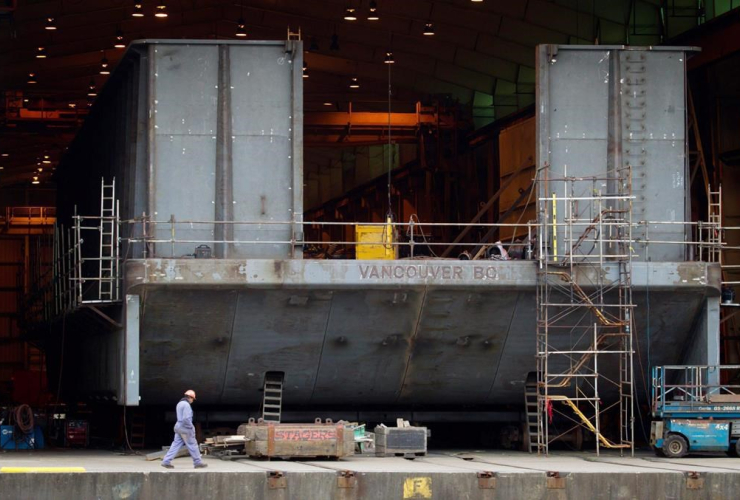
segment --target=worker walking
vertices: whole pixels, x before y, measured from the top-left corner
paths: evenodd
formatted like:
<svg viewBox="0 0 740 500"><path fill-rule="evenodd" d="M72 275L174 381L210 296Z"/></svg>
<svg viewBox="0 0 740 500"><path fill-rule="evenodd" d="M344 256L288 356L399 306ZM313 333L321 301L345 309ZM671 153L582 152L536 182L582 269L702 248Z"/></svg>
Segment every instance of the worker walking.
<svg viewBox="0 0 740 500"><path fill-rule="evenodd" d="M196 400L196 393L192 390L187 390L182 398L176 407L177 421L174 427L175 436L171 446L161 463L162 466L169 469L174 468L171 463L184 444L186 446L193 460L195 468L204 468L208 465L203 463L196 439L195 433L195 429L192 422L193 414L191 404Z"/></svg>

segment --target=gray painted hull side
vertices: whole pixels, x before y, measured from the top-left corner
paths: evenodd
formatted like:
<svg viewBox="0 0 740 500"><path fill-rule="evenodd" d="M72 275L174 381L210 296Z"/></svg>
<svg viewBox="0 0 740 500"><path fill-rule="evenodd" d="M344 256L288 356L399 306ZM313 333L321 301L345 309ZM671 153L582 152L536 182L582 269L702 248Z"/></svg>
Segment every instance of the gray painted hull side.
<svg viewBox="0 0 740 500"><path fill-rule="evenodd" d="M129 293L141 294L141 405L156 404L187 387L197 387L200 403L259 405L264 372L283 371L286 375L285 404L293 406L341 405L353 407L439 405L488 405L521 403L526 372L535 371L535 263L527 262L495 264L500 279L481 283L472 279L472 264L465 264L459 281L418 283L406 278L393 278L383 283L367 283L351 278L363 262L148 260L129 264ZM663 263L635 269L636 376L638 392L644 388L641 372L647 377L648 365L679 363L694 335L707 297L718 294L713 268L700 263ZM602 371L615 370L616 356L598 361ZM511 281L500 277L512 271ZM651 317L648 332L648 299Z"/></svg>

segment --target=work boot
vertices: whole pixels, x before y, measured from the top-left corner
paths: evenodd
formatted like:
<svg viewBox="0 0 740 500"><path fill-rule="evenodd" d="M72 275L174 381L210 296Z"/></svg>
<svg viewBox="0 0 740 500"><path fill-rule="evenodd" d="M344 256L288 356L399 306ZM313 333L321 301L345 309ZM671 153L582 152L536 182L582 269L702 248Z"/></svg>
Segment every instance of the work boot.
<svg viewBox="0 0 740 500"><path fill-rule="evenodd" d="M194 468L198 469L201 468L207 468L208 466L208 464L202 462L194 465Z"/></svg>
<svg viewBox="0 0 740 500"><path fill-rule="evenodd" d="M165 463L163 462L162 461L161 466L168 469L172 469L175 467L169 463Z"/></svg>

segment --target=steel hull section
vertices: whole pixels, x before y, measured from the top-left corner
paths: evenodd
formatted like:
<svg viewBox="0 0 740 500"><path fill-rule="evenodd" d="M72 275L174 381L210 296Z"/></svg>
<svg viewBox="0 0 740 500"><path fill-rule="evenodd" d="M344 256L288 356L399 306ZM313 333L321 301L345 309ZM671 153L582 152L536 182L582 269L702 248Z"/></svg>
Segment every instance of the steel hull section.
<svg viewBox="0 0 740 500"><path fill-rule="evenodd" d="M286 373L285 404L294 407L333 405L355 408L385 406L399 407L520 404L527 372L535 370L535 316L536 262L396 261L326 261L292 260L151 259L126 262L127 293L141 296L140 345L140 377L141 405L158 404L187 387L197 386L201 403L259 405L264 372L281 371ZM637 263L633 270L637 348L635 372L648 373L647 341L650 337L650 364L669 364L683 360L708 298L719 296L718 268L702 263ZM586 288L593 277L585 274L577 276ZM648 300L651 314L648 334Z"/></svg>

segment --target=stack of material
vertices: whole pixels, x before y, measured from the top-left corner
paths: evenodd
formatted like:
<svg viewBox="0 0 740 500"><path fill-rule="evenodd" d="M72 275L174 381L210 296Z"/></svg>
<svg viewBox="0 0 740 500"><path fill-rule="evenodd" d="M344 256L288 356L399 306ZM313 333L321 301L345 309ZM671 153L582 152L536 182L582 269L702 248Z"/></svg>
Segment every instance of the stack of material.
<svg viewBox="0 0 740 500"><path fill-rule="evenodd" d="M204 454L213 455L242 454L244 450L247 439L244 435L219 435L211 438L207 438L201 446Z"/></svg>

